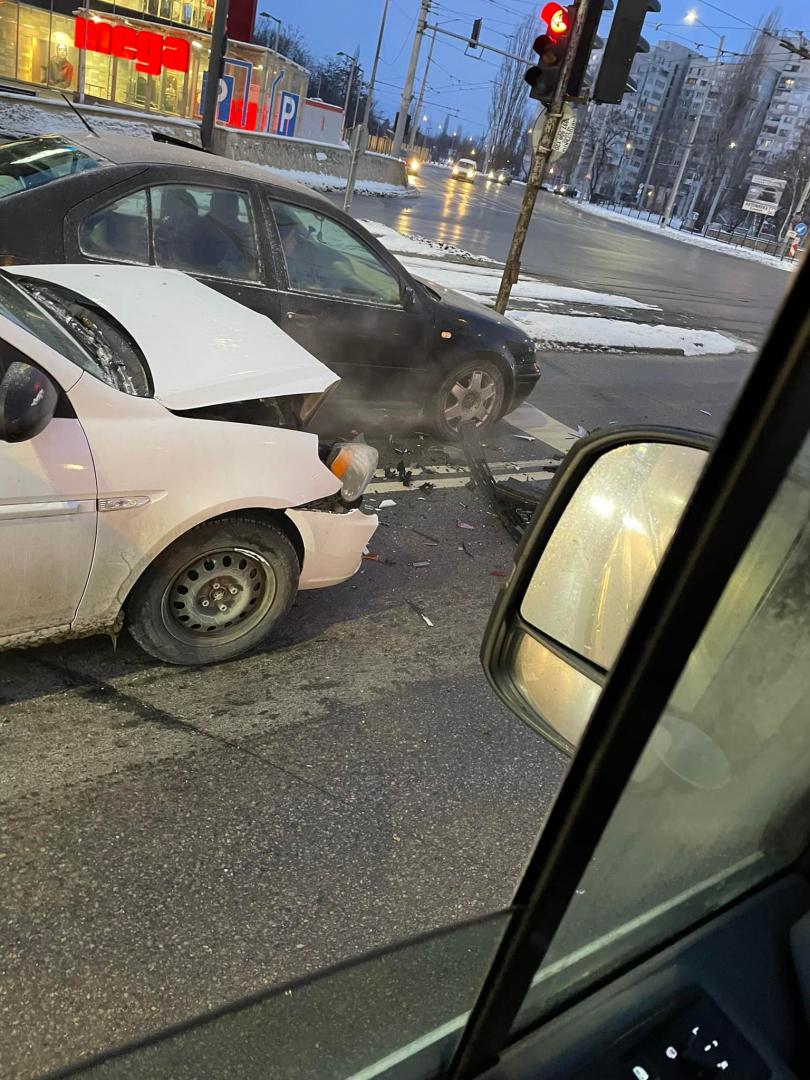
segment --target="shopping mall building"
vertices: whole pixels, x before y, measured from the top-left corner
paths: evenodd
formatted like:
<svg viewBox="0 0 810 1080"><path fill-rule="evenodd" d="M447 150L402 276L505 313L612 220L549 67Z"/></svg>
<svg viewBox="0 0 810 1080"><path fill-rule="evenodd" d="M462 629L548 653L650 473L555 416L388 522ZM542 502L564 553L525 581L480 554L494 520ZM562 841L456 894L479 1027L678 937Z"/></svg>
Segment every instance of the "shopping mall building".
<svg viewBox="0 0 810 1080"><path fill-rule="evenodd" d="M92 0L84 9L69 0L0 1L0 81L8 87L19 86L71 93L74 101L122 107L188 120L200 119L215 0ZM218 109L218 121L235 128L292 135L306 100L309 76L307 70L266 48L250 44L258 0L230 0L228 27L229 42L224 77L225 91Z"/></svg>

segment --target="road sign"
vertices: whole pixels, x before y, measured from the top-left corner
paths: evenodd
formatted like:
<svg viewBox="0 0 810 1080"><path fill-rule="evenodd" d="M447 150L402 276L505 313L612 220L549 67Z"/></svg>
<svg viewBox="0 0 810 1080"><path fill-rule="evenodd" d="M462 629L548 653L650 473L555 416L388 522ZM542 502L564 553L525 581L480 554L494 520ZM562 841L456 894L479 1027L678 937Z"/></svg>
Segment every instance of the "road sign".
<svg viewBox="0 0 810 1080"><path fill-rule="evenodd" d="M576 120L571 107L568 103L564 103L562 117L558 126L557 132L548 161L553 164L567 151L571 144L576 124ZM538 115L532 128L531 134L532 144L535 151L538 149L545 121L545 110Z"/></svg>
<svg viewBox="0 0 810 1080"><path fill-rule="evenodd" d="M761 175L754 175L751 179L749 188L742 206L743 210L758 213L769 217L774 216L777 210L786 185L786 180L773 178Z"/></svg>
<svg viewBox="0 0 810 1080"><path fill-rule="evenodd" d="M800 222L794 227L794 231L797 237L802 237L807 233L808 229L808 225L804 222Z"/></svg>
<svg viewBox="0 0 810 1080"><path fill-rule="evenodd" d="M219 81L217 98L218 102L217 109L217 121L228 124L230 120L235 81L233 76L223 75ZM200 99L200 116L203 113L208 74L206 70L203 74L202 89Z"/></svg>
<svg viewBox="0 0 810 1080"><path fill-rule="evenodd" d="M369 141L369 133L368 129L364 124L360 123L355 126L352 130L350 140L350 145L353 155L359 156L365 153L368 147Z"/></svg>
<svg viewBox="0 0 810 1080"><path fill-rule="evenodd" d="M287 91L283 91L280 96L279 112L276 133L278 134L292 137L294 135L299 103L299 95L291 93Z"/></svg>

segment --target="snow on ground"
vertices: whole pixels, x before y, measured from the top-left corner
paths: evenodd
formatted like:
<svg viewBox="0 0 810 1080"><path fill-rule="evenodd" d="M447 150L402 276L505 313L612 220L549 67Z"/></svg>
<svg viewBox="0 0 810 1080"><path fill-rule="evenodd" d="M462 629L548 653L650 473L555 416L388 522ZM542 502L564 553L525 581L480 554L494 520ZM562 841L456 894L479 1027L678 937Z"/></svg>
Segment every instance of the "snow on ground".
<svg viewBox="0 0 810 1080"><path fill-rule="evenodd" d="M420 236L401 233L381 223L367 219L358 219L358 223L364 227L384 245L391 252L398 255L406 253L427 256L449 256L461 258L482 264L498 265L495 261L485 256L477 256L466 250Z"/></svg>
<svg viewBox="0 0 810 1080"><path fill-rule="evenodd" d="M702 236L672 228L661 229L657 221L650 221L628 216L606 208L584 202L576 206L580 210L616 221L692 245L705 248L731 256L757 262L779 269L789 271L796 268L800 260L796 261L784 260L777 256L725 243Z"/></svg>
<svg viewBox="0 0 810 1080"><path fill-rule="evenodd" d="M429 278L437 284L460 291L477 299L497 296L501 278L501 271L457 264L439 263L433 260L405 257L401 261L415 275ZM572 287L565 287L549 282L524 277L512 287L512 298L548 302L571 302L609 307L655 310L662 310L654 305L646 304L627 297Z"/></svg>
<svg viewBox="0 0 810 1080"><path fill-rule="evenodd" d="M600 317L577 317L546 312L532 312L510 309L507 313L510 318L525 329L540 346L560 349L572 345L636 351L678 351L687 356L716 355L756 351L753 346L713 331L697 330L666 325L654 325Z"/></svg>
<svg viewBox="0 0 810 1080"><path fill-rule="evenodd" d="M635 322L628 319L607 318L579 311L562 314L513 308L506 313L545 349L563 349L572 346L590 351L609 350L616 351L679 352L687 356L721 355L755 351L752 346L714 331ZM435 256L440 255L477 260L471 253L420 237L408 236L377 222L364 219L361 223L387 248L398 256L410 272L492 306L500 283L501 271L497 266L473 265ZM564 301L625 310L662 310L627 297L585 289L561 286L533 277L522 276L512 290L512 297L529 303L556 304ZM480 260L492 264L493 260Z"/></svg>
<svg viewBox="0 0 810 1080"><path fill-rule="evenodd" d="M298 182L315 190L327 192L336 191L345 191L347 182L346 178L308 171L282 169L261 164L261 167L292 181ZM402 186L378 181L357 180L354 195L369 195L383 197L406 198L418 198L420 194L417 188L410 186L406 188Z"/></svg>

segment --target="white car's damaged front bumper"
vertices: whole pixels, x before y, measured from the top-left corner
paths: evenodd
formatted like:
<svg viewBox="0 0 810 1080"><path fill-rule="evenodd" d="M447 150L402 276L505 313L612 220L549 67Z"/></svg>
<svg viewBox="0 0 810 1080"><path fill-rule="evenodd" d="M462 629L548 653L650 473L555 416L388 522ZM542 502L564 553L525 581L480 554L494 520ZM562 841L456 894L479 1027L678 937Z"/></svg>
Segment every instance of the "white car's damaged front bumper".
<svg viewBox="0 0 810 1080"><path fill-rule="evenodd" d="M301 509L290 509L286 511L302 537L305 551L299 585L300 589L320 588L340 583L353 575L360 566L362 555L378 526L377 514L367 514L358 508L342 513Z"/></svg>

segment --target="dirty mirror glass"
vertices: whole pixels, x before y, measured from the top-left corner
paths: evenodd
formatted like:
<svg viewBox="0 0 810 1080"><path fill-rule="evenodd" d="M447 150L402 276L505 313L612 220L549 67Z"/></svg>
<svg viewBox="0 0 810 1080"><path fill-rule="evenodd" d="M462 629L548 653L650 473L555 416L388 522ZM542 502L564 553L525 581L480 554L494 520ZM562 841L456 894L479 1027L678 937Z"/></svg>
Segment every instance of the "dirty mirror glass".
<svg viewBox="0 0 810 1080"><path fill-rule="evenodd" d="M639 443L615 448L599 459L584 478L559 521L535 571L520 609L524 619L542 632L605 670L614 662L706 460L706 451L672 444Z"/></svg>
<svg viewBox="0 0 810 1080"><path fill-rule="evenodd" d="M548 643L522 634L511 659L518 688L532 709L570 744L576 745L598 697L602 676L613 665L708 456L704 450L673 444L638 443L617 447L601 456L583 479L563 513L542 554L521 605L521 615ZM554 646L563 646L563 656Z"/></svg>

